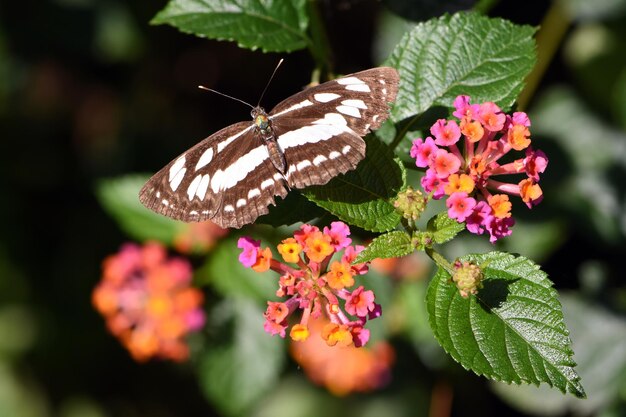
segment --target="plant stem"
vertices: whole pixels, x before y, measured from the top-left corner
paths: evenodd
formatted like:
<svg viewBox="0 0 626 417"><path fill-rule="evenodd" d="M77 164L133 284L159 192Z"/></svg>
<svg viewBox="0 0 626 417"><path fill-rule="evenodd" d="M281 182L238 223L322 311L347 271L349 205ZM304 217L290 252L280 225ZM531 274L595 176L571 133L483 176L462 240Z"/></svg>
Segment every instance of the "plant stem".
<svg viewBox="0 0 626 417"><path fill-rule="evenodd" d="M397 132L393 140L389 145L389 148L393 151L395 151L395 149L401 141L406 135L412 125L415 123L419 116L414 116L411 120L411 121L404 125L401 130L400 132Z"/></svg>
<svg viewBox="0 0 626 417"><path fill-rule="evenodd" d="M311 37L311 42L309 45L310 52L316 63L316 69L318 72L318 78L320 73L326 72L329 77L332 75L333 69L331 50L326 31L316 0L307 0L307 11L310 19L309 24L309 30Z"/></svg>
<svg viewBox="0 0 626 417"><path fill-rule="evenodd" d="M571 23L571 19L568 14L567 10L563 10L563 7L559 1L551 2L551 6L544 18L536 38L537 44L537 62L533 70L526 79L526 84L517 101L518 105L518 110L523 111L528 105L533 95L564 37Z"/></svg>
<svg viewBox="0 0 626 417"><path fill-rule="evenodd" d="M447 259L437 252L431 247L427 247L425 250L426 254L439 266L446 270L451 276L454 274L454 269L452 265Z"/></svg>

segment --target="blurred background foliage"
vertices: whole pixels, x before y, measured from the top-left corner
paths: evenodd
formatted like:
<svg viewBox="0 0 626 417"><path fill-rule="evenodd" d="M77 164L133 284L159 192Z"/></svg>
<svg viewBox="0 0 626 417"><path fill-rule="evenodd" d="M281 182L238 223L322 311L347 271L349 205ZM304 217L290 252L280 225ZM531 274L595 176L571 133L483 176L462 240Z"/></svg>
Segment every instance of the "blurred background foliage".
<svg viewBox="0 0 626 417"><path fill-rule="evenodd" d="M543 25L538 35L539 65L520 101L531 115L533 139L551 158L543 183L544 203L523 218L498 248L526 255L542 265L560 292L579 370L589 398L582 401L549 389L493 384L462 369L442 353L429 330L423 299L431 264L417 255L404 265L381 265L367 278L380 294L386 318L374 331L374 338L391 340L396 353L388 385L372 393L337 396L309 381L301 368L285 355L285 343L260 331L263 300L272 290L266 280L237 267L234 235L227 238L207 257L193 257L197 283L207 284L208 329L190 340L193 358L183 365L160 362L136 364L110 334L91 305L91 292L101 276L101 261L130 237L98 202L95 189L102 180L130 173L153 172L198 140L230 123L247 118L247 110L237 103L196 89L200 83L254 103L281 54L266 54L238 48L234 43L212 41L185 35L167 26L152 26L148 23L166 2L106 0L34 0L0 3L0 183L2 187L0 234L0 417L200 416L243 413L259 416L370 415L416 416L479 415L626 415L626 295L623 269L626 247L626 0L539 2L426 2L355 0L319 1L338 72L346 73L380 64L406 28L441 13L473 7L520 24ZM290 54L264 99L268 108L308 83L314 63L305 50ZM446 247L448 257L492 249L485 239L465 237ZM281 233L260 227L255 232L270 240Z"/></svg>

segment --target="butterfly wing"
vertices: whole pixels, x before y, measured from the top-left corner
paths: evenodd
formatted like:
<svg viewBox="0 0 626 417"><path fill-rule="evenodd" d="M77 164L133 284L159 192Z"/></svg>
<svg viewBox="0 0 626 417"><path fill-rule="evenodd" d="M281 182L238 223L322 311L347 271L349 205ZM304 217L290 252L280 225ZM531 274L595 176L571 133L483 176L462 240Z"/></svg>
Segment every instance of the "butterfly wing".
<svg viewBox="0 0 626 417"><path fill-rule="evenodd" d="M269 160L267 149L258 136L251 122L240 122L225 128L205 139L172 161L152 177L141 190L139 196L141 202L147 207L156 212L178 220L188 222L210 220L222 227L239 227L252 222L260 215L268 212L268 206L274 203L275 195L286 196L287 190L284 178L274 167Z"/></svg>
<svg viewBox="0 0 626 417"><path fill-rule="evenodd" d="M290 187L297 188L324 184L337 175L354 169L365 156L365 144L362 138L369 130L378 128L388 116L389 104L395 100L397 93L399 78L397 71L390 67L380 67L359 72L309 88L290 97L277 105L269 115L280 147L284 153L287 164L286 178Z"/></svg>

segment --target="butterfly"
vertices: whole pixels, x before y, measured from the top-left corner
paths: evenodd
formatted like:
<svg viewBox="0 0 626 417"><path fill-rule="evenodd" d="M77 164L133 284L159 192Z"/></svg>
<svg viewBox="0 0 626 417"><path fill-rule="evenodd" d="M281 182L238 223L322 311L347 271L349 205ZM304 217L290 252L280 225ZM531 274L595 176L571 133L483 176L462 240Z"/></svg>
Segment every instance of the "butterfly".
<svg viewBox="0 0 626 417"><path fill-rule="evenodd" d="M139 193L139 199L148 208L163 215L187 222L210 220L222 227L239 228L254 221L261 215L268 213L268 206L275 203L275 196L285 197L289 190L325 184L338 175L354 169L365 156L365 143L362 138L369 130L378 128L388 116L389 104L395 101L400 77L392 67L378 67L355 73L305 89L280 102L268 113L260 106L253 107L251 112L252 120L233 124L209 136L176 158L150 178Z"/></svg>

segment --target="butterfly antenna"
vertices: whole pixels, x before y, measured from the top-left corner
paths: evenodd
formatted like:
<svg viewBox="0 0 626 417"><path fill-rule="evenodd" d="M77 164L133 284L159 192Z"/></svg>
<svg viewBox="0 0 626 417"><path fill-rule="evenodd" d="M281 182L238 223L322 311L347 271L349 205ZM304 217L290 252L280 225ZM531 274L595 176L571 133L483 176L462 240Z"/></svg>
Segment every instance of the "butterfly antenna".
<svg viewBox="0 0 626 417"><path fill-rule="evenodd" d="M229 98L244 104L250 107L251 108L255 108L252 105L242 100L232 96L225 94L213 89L206 87L202 85L199 85L198 88L215 93L222 96Z"/></svg>
<svg viewBox="0 0 626 417"><path fill-rule="evenodd" d="M276 66L265 87L261 95L257 104L257 106L259 106L275 74L282 63L283 63L284 59L281 58L277 65Z"/></svg>

